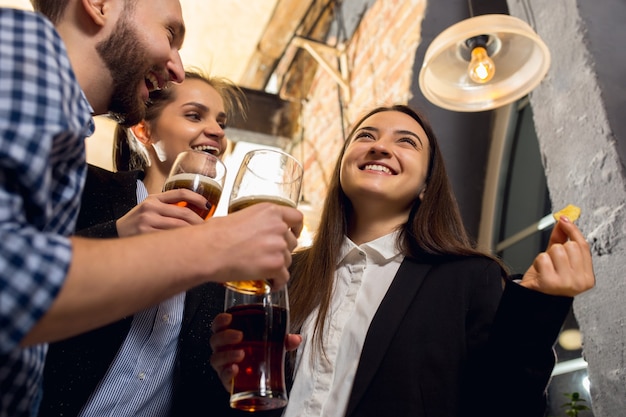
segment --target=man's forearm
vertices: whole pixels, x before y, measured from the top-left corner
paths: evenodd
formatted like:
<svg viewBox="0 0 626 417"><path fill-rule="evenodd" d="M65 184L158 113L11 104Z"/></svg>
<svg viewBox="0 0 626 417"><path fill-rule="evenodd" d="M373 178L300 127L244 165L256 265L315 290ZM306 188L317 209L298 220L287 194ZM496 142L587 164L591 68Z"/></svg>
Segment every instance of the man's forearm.
<svg viewBox="0 0 626 417"><path fill-rule="evenodd" d="M134 313L193 287L209 281L218 282L257 279L271 277L275 286L282 287L289 278L288 267L291 261L290 253L297 245L296 235L301 230L302 214L294 209L273 204L258 204L239 212L223 217L209 219L202 224L118 239L100 239L72 238L72 260L66 280L51 307L20 343L26 345L59 340L96 328Z"/></svg>
<svg viewBox="0 0 626 417"><path fill-rule="evenodd" d="M194 252L192 248L185 249L185 241L178 240L175 233L164 232L156 234L140 236L132 238L104 240L72 238L73 260L66 281L51 308L23 340L22 345L27 345L63 339L104 325L146 308L200 283L200 277L195 277L185 257Z"/></svg>

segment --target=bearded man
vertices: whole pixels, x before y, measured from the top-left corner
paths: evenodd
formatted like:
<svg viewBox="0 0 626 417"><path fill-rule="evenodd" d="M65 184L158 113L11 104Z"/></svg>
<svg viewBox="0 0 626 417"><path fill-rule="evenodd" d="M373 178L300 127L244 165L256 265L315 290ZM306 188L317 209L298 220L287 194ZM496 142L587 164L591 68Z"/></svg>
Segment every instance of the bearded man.
<svg viewBox="0 0 626 417"><path fill-rule="evenodd" d="M200 225L127 238L100 240L72 237L86 173L84 138L94 130L92 116L110 112L127 126L140 121L150 91L184 79L184 71L178 50L182 46L185 30L179 0L33 0L34 9L43 14L0 7L0 202L0 417L36 417L41 396L42 374L48 342L60 340L115 321L203 283L254 279L260 276L272 276L277 287L285 285L289 275L287 271L303 219L297 210L262 204L242 214L212 219ZM180 190L180 199L196 205L207 204L204 198L188 190ZM137 261L150 252L153 260L138 267Z"/></svg>

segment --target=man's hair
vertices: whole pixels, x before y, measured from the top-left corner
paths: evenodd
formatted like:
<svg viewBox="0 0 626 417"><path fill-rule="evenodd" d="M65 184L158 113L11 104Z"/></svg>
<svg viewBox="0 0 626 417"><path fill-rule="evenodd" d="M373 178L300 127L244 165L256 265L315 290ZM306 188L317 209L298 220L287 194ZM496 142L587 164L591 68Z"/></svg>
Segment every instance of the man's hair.
<svg viewBox="0 0 626 417"><path fill-rule="evenodd" d="M30 0L34 10L39 12L45 15L52 23L57 24L60 20L68 4L69 0Z"/></svg>
<svg viewBox="0 0 626 417"><path fill-rule="evenodd" d="M55 25L59 23L69 3L69 0L30 0L34 10L43 14ZM126 11L129 12L134 5L135 0L125 0L124 5Z"/></svg>

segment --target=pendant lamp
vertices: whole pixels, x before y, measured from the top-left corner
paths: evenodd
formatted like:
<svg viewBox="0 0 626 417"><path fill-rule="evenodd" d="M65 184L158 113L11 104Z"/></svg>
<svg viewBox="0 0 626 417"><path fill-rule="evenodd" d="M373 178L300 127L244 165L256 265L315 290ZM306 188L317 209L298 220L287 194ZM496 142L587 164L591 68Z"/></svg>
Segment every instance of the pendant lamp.
<svg viewBox="0 0 626 417"><path fill-rule="evenodd" d="M526 95L536 87L546 75L550 65L550 52L545 44L526 22L506 14L485 14L464 20L448 28L435 38L427 49L419 76L419 87L425 97L435 105L449 110L463 112L474 112L490 110L510 103Z"/></svg>

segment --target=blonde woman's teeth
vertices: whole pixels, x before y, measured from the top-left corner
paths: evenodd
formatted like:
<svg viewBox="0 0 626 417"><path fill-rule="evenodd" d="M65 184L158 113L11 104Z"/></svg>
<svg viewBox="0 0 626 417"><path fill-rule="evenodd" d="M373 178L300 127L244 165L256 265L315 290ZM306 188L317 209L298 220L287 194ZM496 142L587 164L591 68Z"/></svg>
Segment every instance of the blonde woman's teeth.
<svg viewBox="0 0 626 417"><path fill-rule="evenodd" d="M205 152L213 154L217 154L219 153L219 149L215 147L206 145L202 145L200 146L192 147L193 150Z"/></svg>

